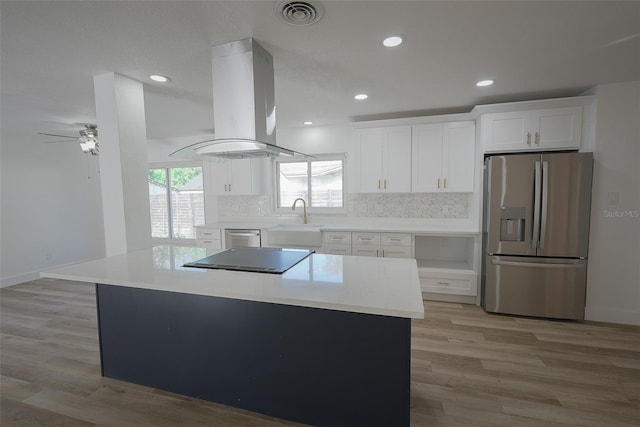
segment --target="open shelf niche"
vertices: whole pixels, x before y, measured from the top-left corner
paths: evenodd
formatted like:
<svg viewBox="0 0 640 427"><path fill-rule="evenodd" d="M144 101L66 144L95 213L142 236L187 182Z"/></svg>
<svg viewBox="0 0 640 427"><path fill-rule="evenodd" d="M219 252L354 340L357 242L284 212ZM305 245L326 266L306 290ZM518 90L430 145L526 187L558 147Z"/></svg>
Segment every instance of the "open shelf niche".
<svg viewBox="0 0 640 427"><path fill-rule="evenodd" d="M415 239L414 254L420 271L463 273L468 273L475 274L474 264L475 236L461 235L463 236L421 235L416 235Z"/></svg>

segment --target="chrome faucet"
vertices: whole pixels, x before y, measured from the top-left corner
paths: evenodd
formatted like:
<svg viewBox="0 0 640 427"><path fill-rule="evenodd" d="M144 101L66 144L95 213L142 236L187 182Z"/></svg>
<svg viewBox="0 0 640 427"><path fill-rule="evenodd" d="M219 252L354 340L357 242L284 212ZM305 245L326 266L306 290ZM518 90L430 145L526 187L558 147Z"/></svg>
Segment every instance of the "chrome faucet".
<svg viewBox="0 0 640 427"><path fill-rule="evenodd" d="M306 204L305 200L302 198L299 198L295 199L291 207L292 211L295 211L296 205L298 201L301 201L303 205L303 211L302 220L303 224L307 224L308 220L307 222Z"/></svg>

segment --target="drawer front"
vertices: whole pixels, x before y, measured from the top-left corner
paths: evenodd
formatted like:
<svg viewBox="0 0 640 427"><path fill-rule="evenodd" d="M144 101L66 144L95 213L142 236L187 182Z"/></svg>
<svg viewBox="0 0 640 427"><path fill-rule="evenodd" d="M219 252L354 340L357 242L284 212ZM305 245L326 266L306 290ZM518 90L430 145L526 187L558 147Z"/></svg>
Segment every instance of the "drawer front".
<svg viewBox="0 0 640 427"><path fill-rule="evenodd" d="M409 246L382 246L381 252L381 256L388 258L412 258L412 248Z"/></svg>
<svg viewBox="0 0 640 427"><path fill-rule="evenodd" d="M378 246L374 246L366 244L364 245L355 245L355 243L352 247L352 255L357 256L361 256L376 257L381 256L381 251Z"/></svg>
<svg viewBox="0 0 640 427"><path fill-rule="evenodd" d="M197 228L196 229L196 238L198 239L215 240L221 240L221 230L219 229Z"/></svg>
<svg viewBox="0 0 640 427"><path fill-rule="evenodd" d="M355 245L371 245L380 246L380 233L367 233L354 232L352 235L352 243Z"/></svg>
<svg viewBox="0 0 640 427"><path fill-rule="evenodd" d="M351 232L323 232L323 240L325 244L342 244L351 245Z"/></svg>
<svg viewBox="0 0 640 427"><path fill-rule="evenodd" d="M325 243L323 252L327 254L340 255L350 255L352 254L351 249L351 245L349 244L326 244Z"/></svg>
<svg viewBox="0 0 640 427"><path fill-rule="evenodd" d="M381 233L381 244L384 246L411 246L412 243L411 234L399 233Z"/></svg>
<svg viewBox="0 0 640 427"><path fill-rule="evenodd" d="M429 292L450 294L459 295L468 295L473 296L477 295L477 288L475 276L463 276L435 275L428 274L430 275L421 275L420 278L421 288L423 292Z"/></svg>

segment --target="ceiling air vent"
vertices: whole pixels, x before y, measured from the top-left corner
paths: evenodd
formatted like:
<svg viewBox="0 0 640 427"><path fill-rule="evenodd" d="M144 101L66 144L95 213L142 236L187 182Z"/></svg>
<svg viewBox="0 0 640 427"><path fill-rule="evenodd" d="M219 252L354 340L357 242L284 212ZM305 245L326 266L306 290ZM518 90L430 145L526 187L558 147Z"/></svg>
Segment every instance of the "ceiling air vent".
<svg viewBox="0 0 640 427"><path fill-rule="evenodd" d="M275 5L276 14L288 24L296 26L305 26L313 24L319 21L323 16L324 12L324 8L320 2L311 0L300 1L282 0Z"/></svg>

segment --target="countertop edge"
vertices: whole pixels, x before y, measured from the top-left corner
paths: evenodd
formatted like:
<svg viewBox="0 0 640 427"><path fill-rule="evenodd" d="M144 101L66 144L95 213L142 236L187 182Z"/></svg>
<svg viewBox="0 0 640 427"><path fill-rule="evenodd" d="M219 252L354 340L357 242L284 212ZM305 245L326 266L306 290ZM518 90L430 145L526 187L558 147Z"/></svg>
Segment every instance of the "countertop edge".
<svg viewBox="0 0 640 427"><path fill-rule="evenodd" d="M302 307L342 311L356 313L415 319L424 319L424 311L389 309L370 307L363 307L345 304L301 300L290 298L271 298L264 296L250 296L238 294L219 292L212 292L204 293L200 291L196 292L188 289L183 289L179 290L159 287L156 285L134 282L121 282L109 279L85 276L81 276L44 271L40 273L40 277L73 281L86 283L101 284L135 288L179 293L251 301L288 305Z"/></svg>

